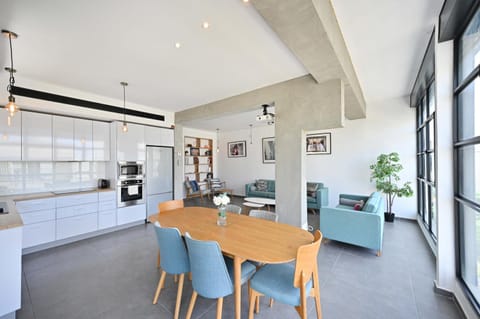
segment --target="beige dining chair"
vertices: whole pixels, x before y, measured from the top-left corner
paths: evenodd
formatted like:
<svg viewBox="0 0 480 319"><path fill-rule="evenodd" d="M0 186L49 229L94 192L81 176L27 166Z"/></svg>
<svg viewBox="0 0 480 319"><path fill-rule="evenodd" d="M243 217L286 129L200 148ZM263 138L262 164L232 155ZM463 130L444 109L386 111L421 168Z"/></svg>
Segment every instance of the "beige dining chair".
<svg viewBox="0 0 480 319"><path fill-rule="evenodd" d="M276 222L278 222L278 216L276 213L268 211L260 210L252 210L249 212L249 216L252 217L259 218Z"/></svg>
<svg viewBox="0 0 480 319"><path fill-rule="evenodd" d="M241 214L242 208L240 206L233 204L230 204L226 205L226 211L229 212L235 213L237 214Z"/></svg>

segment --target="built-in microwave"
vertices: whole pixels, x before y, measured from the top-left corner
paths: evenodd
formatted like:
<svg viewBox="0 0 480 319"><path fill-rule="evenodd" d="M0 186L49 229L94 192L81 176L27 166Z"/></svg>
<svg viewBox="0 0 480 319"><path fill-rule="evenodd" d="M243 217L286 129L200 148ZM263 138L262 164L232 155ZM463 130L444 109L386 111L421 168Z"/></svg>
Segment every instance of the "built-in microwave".
<svg viewBox="0 0 480 319"><path fill-rule="evenodd" d="M118 174L119 180L130 179L143 179L144 175L144 166L143 162L139 161L119 161L118 164Z"/></svg>

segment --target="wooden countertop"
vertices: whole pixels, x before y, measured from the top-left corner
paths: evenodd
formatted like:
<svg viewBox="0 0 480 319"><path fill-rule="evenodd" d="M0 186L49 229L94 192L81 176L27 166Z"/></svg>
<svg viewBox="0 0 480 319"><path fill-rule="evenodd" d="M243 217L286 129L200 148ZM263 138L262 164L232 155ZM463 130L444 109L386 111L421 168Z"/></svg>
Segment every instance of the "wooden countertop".
<svg viewBox="0 0 480 319"><path fill-rule="evenodd" d="M23 226L23 222L21 216L17 211L15 207L15 202L20 201L36 199L40 199L54 197L68 196L81 194L85 194L99 192L104 192L115 191L111 188L105 189L95 189L81 190L63 193L48 192L28 194L9 195L5 196L0 196L0 202L6 202L8 208L9 214L0 214L0 231L11 228Z"/></svg>

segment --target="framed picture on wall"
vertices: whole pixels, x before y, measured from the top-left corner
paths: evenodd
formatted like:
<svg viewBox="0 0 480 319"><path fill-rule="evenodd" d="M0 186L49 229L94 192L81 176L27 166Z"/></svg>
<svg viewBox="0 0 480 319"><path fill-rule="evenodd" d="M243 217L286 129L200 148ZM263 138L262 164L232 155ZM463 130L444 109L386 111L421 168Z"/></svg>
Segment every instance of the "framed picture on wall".
<svg viewBox="0 0 480 319"><path fill-rule="evenodd" d="M318 133L314 134L308 134L306 137L306 151L307 155L314 155L331 154L331 133Z"/></svg>
<svg viewBox="0 0 480 319"><path fill-rule="evenodd" d="M275 163L275 138L273 137L269 137L267 138L262 138L262 149L263 163Z"/></svg>
<svg viewBox="0 0 480 319"><path fill-rule="evenodd" d="M238 141L234 142L229 142L228 145L228 157L231 158L242 157L246 157L246 141Z"/></svg>

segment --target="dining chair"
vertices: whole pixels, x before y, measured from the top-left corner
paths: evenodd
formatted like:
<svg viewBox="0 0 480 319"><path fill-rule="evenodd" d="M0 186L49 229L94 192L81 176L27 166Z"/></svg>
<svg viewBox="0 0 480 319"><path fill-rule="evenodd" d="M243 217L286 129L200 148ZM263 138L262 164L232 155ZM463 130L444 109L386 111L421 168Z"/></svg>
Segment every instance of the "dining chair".
<svg viewBox="0 0 480 319"><path fill-rule="evenodd" d="M233 204L227 204L226 207L226 211L229 212L235 213L237 214L241 214L242 208L240 206Z"/></svg>
<svg viewBox="0 0 480 319"><path fill-rule="evenodd" d="M185 236L191 267L193 292L187 313L186 319L190 319L196 301L197 295L212 299L217 299L217 319L222 318L223 300L224 297L234 292L234 287L232 282L233 274L233 262L224 259L219 244L215 241L205 241L193 239L187 232ZM255 272L255 266L248 262L244 262L241 266L241 284L246 283Z"/></svg>
<svg viewBox="0 0 480 319"><path fill-rule="evenodd" d="M158 206L158 212L159 214L163 212L180 208L184 208L184 203L183 199L179 199L181 200L171 200L159 203ZM157 268L161 267L160 266L160 251L158 251L157 256Z"/></svg>
<svg viewBox="0 0 480 319"><path fill-rule="evenodd" d="M252 210L249 212L249 216L252 217L264 219L276 222L278 222L278 216L276 213L262 210Z"/></svg>
<svg viewBox="0 0 480 319"><path fill-rule="evenodd" d="M256 297L263 295L273 298L279 302L294 306L302 319L307 319L307 306L306 299L307 295L313 296L315 300L317 319L322 319L318 273L317 257L323 235L318 229L314 234L314 242L301 246L297 249L297 253L295 265L291 263L279 264L270 264L263 267L257 271L250 281L249 319L253 319Z"/></svg>
<svg viewBox="0 0 480 319"><path fill-rule="evenodd" d="M185 244L181 235L177 228L172 228L162 227L157 221L154 225L156 235L160 251L162 255L161 264L162 272L153 300L153 304L157 304L158 298L165 281L166 274L180 275L178 285L176 302L174 315L174 319L178 319L181 301L185 273L190 272L190 264L188 255Z"/></svg>

